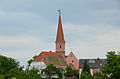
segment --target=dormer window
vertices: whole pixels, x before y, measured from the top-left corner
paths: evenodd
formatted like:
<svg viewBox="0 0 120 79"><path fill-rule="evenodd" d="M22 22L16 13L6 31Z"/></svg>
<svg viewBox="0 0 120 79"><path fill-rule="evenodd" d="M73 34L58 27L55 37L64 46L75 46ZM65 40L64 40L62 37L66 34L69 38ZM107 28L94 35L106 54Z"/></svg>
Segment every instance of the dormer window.
<svg viewBox="0 0 120 79"><path fill-rule="evenodd" d="M95 63L95 60L94 59L90 59L89 62L90 63Z"/></svg>

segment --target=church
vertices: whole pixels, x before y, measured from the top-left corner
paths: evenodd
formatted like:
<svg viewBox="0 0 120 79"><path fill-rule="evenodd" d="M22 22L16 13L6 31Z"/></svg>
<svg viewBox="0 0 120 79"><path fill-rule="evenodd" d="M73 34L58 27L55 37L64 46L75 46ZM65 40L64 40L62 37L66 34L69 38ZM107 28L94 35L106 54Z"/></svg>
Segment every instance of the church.
<svg viewBox="0 0 120 79"><path fill-rule="evenodd" d="M65 53L66 53L65 50L65 42L63 30L61 16L61 12L62 11L58 10L59 11L59 15L58 26L56 40L55 42L56 48L55 52L49 51L51 52L41 52L32 62L30 67L32 68L33 67L37 68L41 70L46 68L49 64L52 64L57 67L61 67L66 68L68 65L71 66L72 69L74 70L78 70L79 66L79 62L77 58L75 56L73 52L70 52L70 53L67 57Z"/></svg>

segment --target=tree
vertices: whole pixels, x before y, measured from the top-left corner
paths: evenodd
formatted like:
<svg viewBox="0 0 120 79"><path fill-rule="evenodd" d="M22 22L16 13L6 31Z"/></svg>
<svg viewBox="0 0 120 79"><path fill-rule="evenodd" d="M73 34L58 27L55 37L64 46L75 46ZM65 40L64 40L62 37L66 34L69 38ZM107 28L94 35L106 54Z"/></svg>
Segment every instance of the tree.
<svg viewBox="0 0 120 79"><path fill-rule="evenodd" d="M74 77L72 76L77 77L79 78L79 71L77 70L72 70L71 66L67 66L65 69L65 71L64 76L67 77Z"/></svg>
<svg viewBox="0 0 120 79"><path fill-rule="evenodd" d="M9 72L9 70L13 69L14 68L19 68L20 66L19 65L19 61L18 63L15 59L6 57L4 56L0 56L0 73L4 75Z"/></svg>
<svg viewBox="0 0 120 79"><path fill-rule="evenodd" d="M84 63L83 64L83 68L81 76L80 74L80 79L93 79L93 78L90 73L90 67L87 63L86 59Z"/></svg>
<svg viewBox="0 0 120 79"><path fill-rule="evenodd" d="M96 73L98 75L93 78L95 79L107 79L107 77L105 75L104 77L101 71Z"/></svg>
<svg viewBox="0 0 120 79"><path fill-rule="evenodd" d="M91 75L87 72L82 72L81 76L80 74L80 79L93 79Z"/></svg>
<svg viewBox="0 0 120 79"><path fill-rule="evenodd" d="M65 77L72 77L73 75L73 71L71 67L69 66L67 66L65 70L67 72L64 73Z"/></svg>
<svg viewBox="0 0 120 79"><path fill-rule="evenodd" d="M39 72L39 70L38 69L34 69L28 70L29 69L24 70L22 69L24 68L19 66L19 61L18 63L15 59L6 57L4 56L0 56L0 79L41 79Z"/></svg>
<svg viewBox="0 0 120 79"><path fill-rule="evenodd" d="M48 77L49 78L50 78L54 75L58 75L59 78L62 79L63 75L62 77L62 74L64 70L60 68L55 67L53 64L51 64L46 67L46 68L42 70L42 74L45 73Z"/></svg>
<svg viewBox="0 0 120 79"><path fill-rule="evenodd" d="M14 68L10 70L9 69L8 74L7 72L5 76L8 78L17 77L20 72L18 68Z"/></svg>
<svg viewBox="0 0 120 79"><path fill-rule="evenodd" d="M0 79L5 79L5 76L2 74L0 74Z"/></svg>
<svg viewBox="0 0 120 79"><path fill-rule="evenodd" d="M116 52L112 51L111 52L107 52L107 56L106 54L107 58L107 64L102 67L101 71L103 75L104 77L105 75L106 79L120 79L120 55L117 55Z"/></svg>
<svg viewBox="0 0 120 79"><path fill-rule="evenodd" d="M34 59L38 56L36 55L31 58L33 59L28 60L27 64L28 62L28 70L29 68L29 67Z"/></svg>
<svg viewBox="0 0 120 79"><path fill-rule="evenodd" d="M75 76L79 79L79 70L73 70L73 76Z"/></svg>
<svg viewBox="0 0 120 79"><path fill-rule="evenodd" d="M32 79L41 79L41 77L39 73L39 70L35 68L34 68L28 71L28 73L29 77L27 78Z"/></svg>
<svg viewBox="0 0 120 79"><path fill-rule="evenodd" d="M88 72L90 75L90 66L88 65L86 59L85 62L83 64L83 68L82 72Z"/></svg>

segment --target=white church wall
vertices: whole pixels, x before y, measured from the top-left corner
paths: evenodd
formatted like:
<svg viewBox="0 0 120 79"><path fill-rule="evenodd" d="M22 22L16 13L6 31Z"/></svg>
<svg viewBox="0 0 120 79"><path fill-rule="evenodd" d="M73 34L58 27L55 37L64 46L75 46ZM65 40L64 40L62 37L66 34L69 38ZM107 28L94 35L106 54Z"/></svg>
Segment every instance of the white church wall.
<svg viewBox="0 0 120 79"><path fill-rule="evenodd" d="M46 68L46 64L45 66L44 62L32 62L29 68L29 69L36 68L40 70L45 69Z"/></svg>

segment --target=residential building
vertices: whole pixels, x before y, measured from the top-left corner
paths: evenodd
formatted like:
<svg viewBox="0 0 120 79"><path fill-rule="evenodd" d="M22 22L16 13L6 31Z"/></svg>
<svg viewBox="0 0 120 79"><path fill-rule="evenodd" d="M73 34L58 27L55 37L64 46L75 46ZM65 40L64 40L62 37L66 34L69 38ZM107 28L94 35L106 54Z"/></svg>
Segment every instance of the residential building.
<svg viewBox="0 0 120 79"><path fill-rule="evenodd" d="M97 71L98 73L99 71L102 67L104 65L107 63L106 59L102 59L96 58L98 59L79 59L79 74L81 74L82 73L83 65L84 62L87 61L87 63L90 67L90 72L92 76L95 76Z"/></svg>

